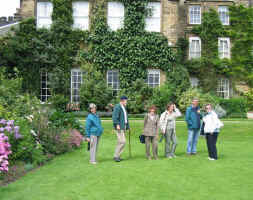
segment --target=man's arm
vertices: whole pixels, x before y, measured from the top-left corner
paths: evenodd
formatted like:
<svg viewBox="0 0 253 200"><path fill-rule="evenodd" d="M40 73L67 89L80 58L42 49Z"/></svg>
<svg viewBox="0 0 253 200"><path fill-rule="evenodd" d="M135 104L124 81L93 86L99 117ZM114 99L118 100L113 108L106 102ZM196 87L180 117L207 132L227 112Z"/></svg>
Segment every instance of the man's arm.
<svg viewBox="0 0 253 200"><path fill-rule="evenodd" d="M186 115L185 119L188 125L191 125L192 124L190 116L191 108L187 108L186 113Z"/></svg>

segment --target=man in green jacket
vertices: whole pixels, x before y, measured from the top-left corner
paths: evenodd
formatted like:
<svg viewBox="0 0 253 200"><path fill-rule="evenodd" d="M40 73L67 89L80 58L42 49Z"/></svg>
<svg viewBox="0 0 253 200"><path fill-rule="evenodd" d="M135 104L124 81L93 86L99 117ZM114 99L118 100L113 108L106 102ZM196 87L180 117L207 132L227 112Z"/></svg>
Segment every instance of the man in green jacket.
<svg viewBox="0 0 253 200"><path fill-rule="evenodd" d="M128 117L126 109L127 102L127 98L126 96L122 96L120 99L120 103L116 105L115 105L112 116L113 124L114 127L117 135L117 144L114 155L114 159L116 162L120 162L122 160L120 157L124 149L126 142L125 133L129 128L129 124Z"/></svg>

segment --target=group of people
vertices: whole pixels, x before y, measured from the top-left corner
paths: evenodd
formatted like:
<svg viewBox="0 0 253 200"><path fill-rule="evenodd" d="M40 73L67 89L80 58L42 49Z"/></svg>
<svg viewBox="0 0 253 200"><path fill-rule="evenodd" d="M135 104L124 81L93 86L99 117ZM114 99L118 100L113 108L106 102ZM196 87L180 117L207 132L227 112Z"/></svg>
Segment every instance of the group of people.
<svg viewBox="0 0 253 200"><path fill-rule="evenodd" d="M153 159L158 159L158 145L159 131L162 135L160 141L165 140L165 157L171 159L176 157L175 152L177 144L176 129L176 118L181 116L181 113L174 103L169 103L164 111L159 118L159 116L156 112L157 108L154 104L148 109L148 113L145 115L144 122L144 127L143 134L145 138L146 156L148 160L152 159L150 152L150 146L152 146ZM205 107L205 112L200 112L199 100L196 98L192 100L192 104L187 108L185 118L188 130L187 150L187 155L197 155L197 143L200 134L205 135L206 139L209 157L207 158L210 160L218 160L216 144L219 132L223 124L219 119L217 115L213 110L211 104L207 104ZM113 125L117 138L117 143L114 154L113 160L116 162L122 162L121 154L123 153L126 142L126 131L130 129L128 115L126 108L128 98L125 96L121 96L119 104L114 106L112 117ZM90 164L96 164L96 154L101 136L103 132L100 118L96 113L96 105L92 103L88 106L90 111L86 119L86 133L87 141L90 142Z"/></svg>

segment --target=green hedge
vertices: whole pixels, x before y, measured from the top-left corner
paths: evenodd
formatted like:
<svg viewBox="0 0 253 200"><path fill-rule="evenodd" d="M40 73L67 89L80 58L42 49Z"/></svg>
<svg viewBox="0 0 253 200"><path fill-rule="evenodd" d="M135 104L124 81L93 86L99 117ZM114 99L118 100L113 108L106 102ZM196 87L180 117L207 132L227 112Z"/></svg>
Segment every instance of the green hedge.
<svg viewBox="0 0 253 200"><path fill-rule="evenodd" d="M226 110L227 114L226 118L227 117L231 117L232 118L234 117L239 118L237 117L242 118L246 117L247 109L247 102L245 98L241 97L236 97L238 98L225 99L221 99L220 102L220 106Z"/></svg>

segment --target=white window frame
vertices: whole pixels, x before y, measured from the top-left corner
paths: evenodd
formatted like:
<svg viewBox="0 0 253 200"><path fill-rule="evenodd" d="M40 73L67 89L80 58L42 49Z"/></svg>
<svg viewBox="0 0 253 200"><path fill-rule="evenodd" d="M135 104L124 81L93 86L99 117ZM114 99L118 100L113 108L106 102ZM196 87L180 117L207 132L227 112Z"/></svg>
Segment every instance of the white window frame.
<svg viewBox="0 0 253 200"><path fill-rule="evenodd" d="M107 14L107 23L109 27L112 31L115 31L123 27L124 21L125 10L124 5L123 3L115 1L109 1L107 5L108 5Z"/></svg>
<svg viewBox="0 0 253 200"><path fill-rule="evenodd" d="M199 79L195 77L190 77L190 81L192 89L193 88L195 88L199 86Z"/></svg>
<svg viewBox="0 0 253 200"><path fill-rule="evenodd" d="M37 28L45 28L49 29L51 27L52 21L53 6L52 2L46 1L48 2L39 2L41 1L37 2ZM39 21L48 21L48 23L42 23ZM40 9L43 9L44 14L43 12L42 14Z"/></svg>
<svg viewBox="0 0 253 200"><path fill-rule="evenodd" d="M148 69L147 74L146 84L150 87L154 88L156 87L160 87L161 74L159 69ZM150 82L150 78L151 74L153 77L153 82ZM158 76L158 83L155 81L157 74Z"/></svg>
<svg viewBox="0 0 253 200"><path fill-rule="evenodd" d="M83 82L83 78L84 72L79 68L74 68L72 69L71 70L71 103L78 103L80 102L75 99L80 99L80 93L79 95L81 85ZM76 90L78 94L75 94L74 91ZM74 77L74 76L76 76L76 81Z"/></svg>
<svg viewBox="0 0 253 200"><path fill-rule="evenodd" d="M73 13L73 18L74 22L73 24L73 28L84 30L88 30L89 28L89 2L87 1L74 1L73 3L72 1Z"/></svg>
<svg viewBox="0 0 253 200"><path fill-rule="evenodd" d="M225 78L221 78L218 80L217 91L217 95L225 99L229 99L230 97L230 83L229 79Z"/></svg>
<svg viewBox="0 0 253 200"><path fill-rule="evenodd" d="M230 38L220 37L222 38L218 38L218 48L219 56L221 59L226 58L230 59ZM224 45L220 45L225 43L222 43L222 41L226 41L228 46L227 51L225 49Z"/></svg>
<svg viewBox="0 0 253 200"><path fill-rule="evenodd" d="M201 56L201 41L200 37L189 37L189 59L193 59L200 58ZM199 51L200 52L196 51L196 47L195 45L193 50L192 48L193 48L192 44L193 46L193 41L199 41Z"/></svg>
<svg viewBox="0 0 253 200"><path fill-rule="evenodd" d="M151 9L152 15L153 16L150 16L146 17L145 22L145 30L151 32L161 32L161 2L149 2L147 6L147 7Z"/></svg>
<svg viewBox="0 0 253 200"><path fill-rule="evenodd" d="M118 91L120 91L120 84L119 75L119 71L117 70L108 70L107 73L106 77L107 79L107 85L109 88L110 86L113 91L113 94L118 94ZM118 77L117 78L118 81L116 83L114 80L114 76L116 72ZM111 81L110 78L110 72L111 74ZM117 85L116 86L116 87L113 86Z"/></svg>
<svg viewBox="0 0 253 200"><path fill-rule="evenodd" d="M41 71L40 74L40 98L41 102L47 102L48 100L51 96L49 82L49 75L47 71Z"/></svg>
<svg viewBox="0 0 253 200"><path fill-rule="evenodd" d="M201 10L201 6L199 5L189 5L189 11L188 9L189 15L189 24L201 24L202 17Z"/></svg>
<svg viewBox="0 0 253 200"><path fill-rule="evenodd" d="M224 25L228 25L230 24L229 21L229 10L228 6L218 6L218 11L220 20L223 26Z"/></svg>

